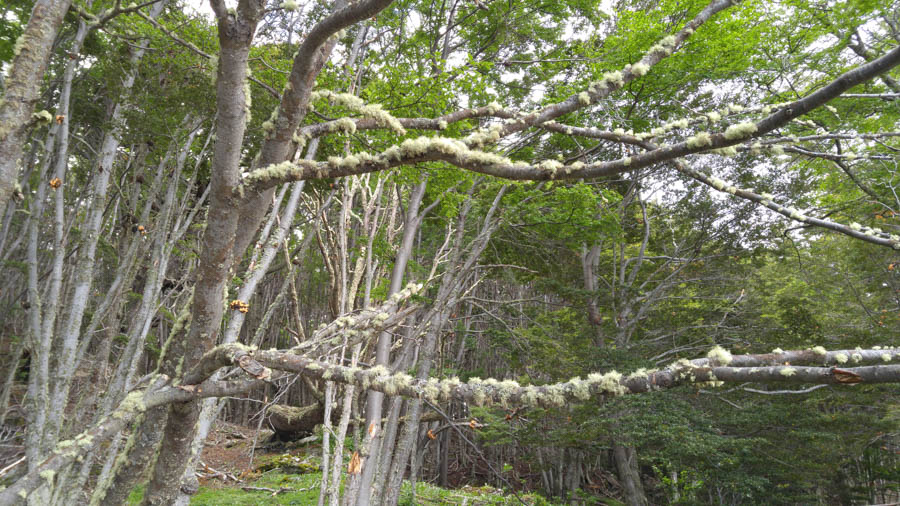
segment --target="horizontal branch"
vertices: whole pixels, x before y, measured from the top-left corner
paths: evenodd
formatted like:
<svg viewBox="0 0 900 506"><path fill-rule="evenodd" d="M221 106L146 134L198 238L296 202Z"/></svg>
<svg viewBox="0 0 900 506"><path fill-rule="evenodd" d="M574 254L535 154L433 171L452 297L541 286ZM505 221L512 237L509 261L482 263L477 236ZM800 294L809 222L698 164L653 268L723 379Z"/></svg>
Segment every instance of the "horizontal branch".
<svg viewBox="0 0 900 506"><path fill-rule="evenodd" d="M169 385L169 378L163 375L151 377L145 389L132 391L109 417L70 440L60 442L45 461L0 493L0 504L10 504L25 498L44 481L52 482L58 472L122 430L142 413L154 407L203 398L231 396L248 390L273 377L272 369L300 374L308 377L354 385L390 395L424 399L433 403L459 400L478 405L563 407L568 404L665 389L687 384L716 385L726 382L740 382L810 384L900 383L900 365L890 363L900 361L900 349L860 349L827 351L820 347L804 350L786 351L776 350L767 354L733 356L719 347L713 348L706 358L691 360L681 359L660 370L639 370L627 375L614 371L598 373L556 384L521 386L516 381L473 378L463 383L459 378L419 380L405 373L392 374L383 365L365 369L325 363L296 354L295 350L255 350L239 344L221 345L205 356L206 365L194 369L187 377L216 372L214 366L239 366L255 379L229 382L207 380L199 384ZM855 367L844 368L845 363Z"/></svg>
<svg viewBox="0 0 900 506"><path fill-rule="evenodd" d="M463 141L441 137L409 139L378 154L360 153L341 158L333 157L326 161L301 161L295 164L287 162L271 165L249 173L238 188L238 192L261 190L287 182L311 179L331 178L363 174L421 162L442 161L463 169L512 180L590 179L630 171L673 160L683 156L728 148L770 132L838 96L843 92L876 76L900 64L900 48L896 48L880 58L849 71L807 97L785 105L772 114L758 122L733 125L724 132L715 134L701 132L683 142L668 146L662 145L642 153L610 161L564 164L554 160L547 160L537 163L514 161L496 154L472 148L488 142L495 142L507 133L507 127L496 125L484 132L479 132ZM639 143L641 139L627 134L612 134L608 138L624 142ZM522 119L513 119L504 125L523 123Z"/></svg>
<svg viewBox="0 0 900 506"><path fill-rule="evenodd" d="M451 124L472 118L487 117L512 118L512 114L500 110L495 106L488 105L479 108L463 109L434 118L395 118L404 128L424 130L444 130ZM364 117L360 118L342 118L304 126L298 130L298 135L306 140L337 132L352 133L361 130L367 130L384 128L384 125L375 118ZM354 125L348 131L349 121Z"/></svg>
<svg viewBox="0 0 900 506"><path fill-rule="evenodd" d="M521 386L516 381L472 378L466 383L457 378L418 380L405 373L391 374L387 368L378 366L366 369L326 363L280 350L252 350L232 345L225 355L233 358L235 364L259 363L257 367L297 373L312 378L349 384L391 395L423 399L433 403L460 400L480 406L498 404L505 407L524 406L562 407L568 403L665 389L685 384L703 384L729 382L840 384L867 383L900 383L900 365L890 364L900 360L900 349L840 350L828 352L822 348L765 354L732 356L728 351L716 346L705 358L691 360L681 359L660 370L639 370L626 376L616 371L590 373L585 379L574 378L566 382L539 386ZM844 368L842 364L851 364L856 367ZM816 366L802 366L798 364L816 364Z"/></svg>

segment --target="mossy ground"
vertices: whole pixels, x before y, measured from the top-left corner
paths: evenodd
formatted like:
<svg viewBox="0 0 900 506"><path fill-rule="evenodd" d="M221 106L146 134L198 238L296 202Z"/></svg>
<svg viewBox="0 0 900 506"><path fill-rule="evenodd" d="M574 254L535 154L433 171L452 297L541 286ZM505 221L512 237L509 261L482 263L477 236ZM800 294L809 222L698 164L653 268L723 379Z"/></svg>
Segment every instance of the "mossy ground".
<svg viewBox="0 0 900 506"><path fill-rule="evenodd" d="M289 445L268 451L257 449L251 466L248 450L253 440L252 430L229 424L219 424L209 437L202 455L202 461L211 468L239 478L240 482L216 479L201 479L200 491L191 499L191 506L315 505L318 501L320 480L320 461L321 447L315 444L304 446ZM409 481L404 481L399 505L428 504L466 504L472 506L522 505L515 496L491 487L465 487L458 489L445 489L421 482L417 482L414 496ZM525 504L547 506L553 504L536 494L518 494ZM143 487L138 487L129 497L128 505L138 505L143 495ZM241 487L253 487L272 490L245 490ZM352 452L345 452L346 461Z"/></svg>

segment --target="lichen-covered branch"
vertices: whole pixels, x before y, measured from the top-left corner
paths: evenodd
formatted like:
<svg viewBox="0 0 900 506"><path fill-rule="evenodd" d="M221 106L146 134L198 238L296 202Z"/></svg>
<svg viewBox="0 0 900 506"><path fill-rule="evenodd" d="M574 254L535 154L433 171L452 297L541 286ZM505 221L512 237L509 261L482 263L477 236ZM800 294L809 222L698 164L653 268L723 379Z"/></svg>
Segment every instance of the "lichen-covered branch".
<svg viewBox="0 0 900 506"><path fill-rule="evenodd" d="M48 457L31 471L5 489L0 490L0 504L14 504L25 501L29 494L42 485L42 481L53 484L58 473L74 462L79 461L111 437L119 433L142 413L151 408L168 404L209 397L220 397L242 393L259 384L259 381L211 382L185 387L168 386L169 378L163 375L148 380L149 386L131 392L121 403L111 415L102 419L96 424L72 439L59 442Z"/></svg>
<svg viewBox="0 0 900 506"><path fill-rule="evenodd" d="M796 208L775 203L772 195L765 193L759 194L752 191L735 186L714 176L707 175L690 167L682 161L676 160L673 164L678 171L717 190L754 202L794 221L835 231L851 237L875 244L900 249L900 236L876 228L864 227L857 223L845 225L828 220L808 216Z"/></svg>
<svg viewBox="0 0 900 506"><path fill-rule="evenodd" d="M560 407L570 403L605 397L648 392L688 384L717 384L721 382L761 382L835 384L874 383L900 383L900 348L840 350L829 352L820 347L786 352L779 350L769 354L736 356L717 346L710 351L707 357L693 360L681 359L660 370L639 370L626 375L615 371L590 373L586 378L574 378L558 384L521 386L516 381L472 378L466 383L457 378L420 380L404 373L391 374L387 368L378 366L366 369L329 364L281 350L267 350L233 349L228 355L246 364L256 360L261 367L297 373L313 378L344 383L382 392L388 395L425 399L432 403L459 400L478 405L529 406Z"/></svg>
<svg viewBox="0 0 900 506"><path fill-rule="evenodd" d="M420 380L404 373L391 374L384 365L366 369L325 363L296 354L291 350L256 350L232 343L218 347L203 357L208 366L195 368L187 377L195 377L215 370L212 366L236 365L248 372L255 379L229 382L206 381L202 383L170 387L168 377L162 375L151 379L148 388L131 392L110 416L71 440L60 442L49 457L32 471L0 493L0 504L13 504L17 499L23 499L44 480L52 482L57 472L92 450L97 445L119 432L139 414L153 407L210 397L221 397L243 392L271 378L273 370L297 373L308 377L349 384L382 392L388 395L424 399L432 403L459 400L482 406L499 405L505 407L530 406L556 407L614 396L644 393L688 384L717 385L727 382L842 384L870 383L900 383L900 348L878 348L828 351L819 346L806 350L783 351L779 349L767 354L734 355L717 346L706 357L693 360L681 359L660 370L639 370L626 375L615 371L591 373L585 378L576 377L565 382L546 385L521 385L515 381L473 378L464 383L457 378Z"/></svg>
<svg viewBox="0 0 900 506"><path fill-rule="evenodd" d="M346 345L352 346L373 338L379 333L402 323L418 306L412 305L401 307L412 296L421 290L421 285L411 284L404 289L394 294L380 306L364 309L356 313L339 317L332 322L319 328L310 339L284 352L308 356L318 356L327 352L327 348ZM197 365L185 376L184 384L193 384L206 380L218 369L227 365L237 365L253 376L259 379L269 379L271 372L260 369L258 365L247 361L247 357L254 350L239 343L220 345L204 355Z"/></svg>
<svg viewBox="0 0 900 506"><path fill-rule="evenodd" d="M341 158L336 156L322 162L302 161L295 164L284 162L267 166L245 176L239 191L260 191L289 181L357 175L425 161L443 161L464 169L513 180L537 180L595 178L633 170L673 160L686 155L730 148L782 126L839 95L844 91L900 64L900 48L896 48L878 59L849 71L807 97L782 106L775 112L760 121L734 124L721 133L700 132L684 141L673 145L662 145L642 153L610 161L564 164L554 160L532 163L517 161L476 148L486 142L495 142L508 133L506 126L500 125L485 132L477 132L464 141L442 137L422 137L407 140L378 154L358 153ZM622 141L636 141L640 138L623 134L613 134Z"/></svg>

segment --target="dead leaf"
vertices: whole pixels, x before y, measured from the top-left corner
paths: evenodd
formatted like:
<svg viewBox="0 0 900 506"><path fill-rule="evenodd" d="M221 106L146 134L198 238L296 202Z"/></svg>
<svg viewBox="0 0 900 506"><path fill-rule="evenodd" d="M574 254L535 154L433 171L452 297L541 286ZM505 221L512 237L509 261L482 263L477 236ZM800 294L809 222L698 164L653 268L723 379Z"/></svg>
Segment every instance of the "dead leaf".
<svg viewBox="0 0 900 506"><path fill-rule="evenodd" d="M348 468L348 473L352 475L358 474L361 469L361 460L358 451L355 451L352 456L349 463Z"/></svg>
<svg viewBox="0 0 900 506"><path fill-rule="evenodd" d="M832 373L839 383L852 384L861 383L863 380L859 375L853 372L846 370L836 368L832 368Z"/></svg>

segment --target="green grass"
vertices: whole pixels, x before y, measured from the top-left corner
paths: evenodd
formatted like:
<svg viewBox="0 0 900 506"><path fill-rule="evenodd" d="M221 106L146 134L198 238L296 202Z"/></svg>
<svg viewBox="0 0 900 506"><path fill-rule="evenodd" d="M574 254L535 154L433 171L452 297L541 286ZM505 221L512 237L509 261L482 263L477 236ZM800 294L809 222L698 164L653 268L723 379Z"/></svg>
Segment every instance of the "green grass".
<svg viewBox="0 0 900 506"><path fill-rule="evenodd" d="M277 490L281 488L297 489L297 492L285 492L272 497L271 493L263 491L242 491L240 485L214 488L202 487L191 501L191 506L240 506L271 505L305 505L316 504L318 499L320 474L315 473L296 475L272 471L264 474L255 480L246 482L243 486L263 487ZM403 481L399 506L411 506L415 504L459 504L468 499L467 503L472 506L501 506L522 504L513 496L505 494L489 487L456 489L445 489L426 483L417 482L414 503L409 481ZM553 506L551 502L536 494L519 494L526 504L538 506ZM128 503L133 506L139 503L143 495L143 486L135 489L130 496Z"/></svg>

